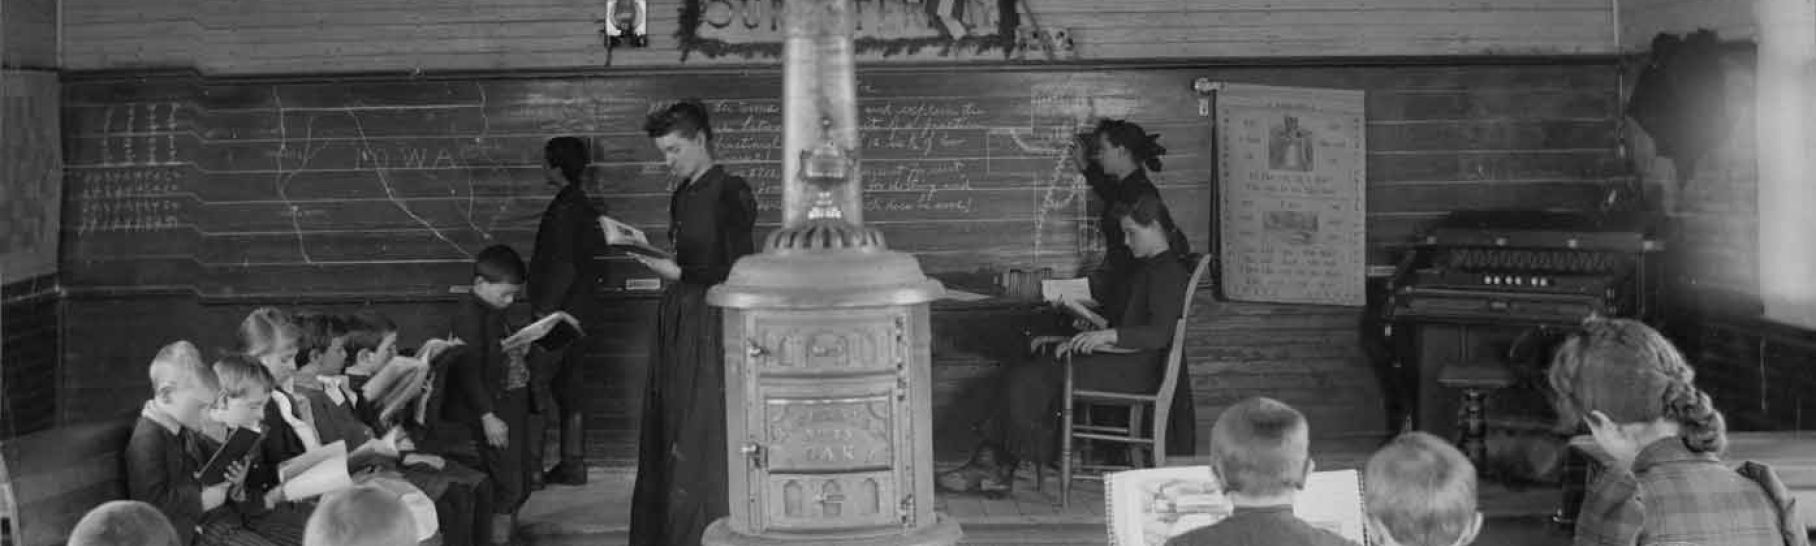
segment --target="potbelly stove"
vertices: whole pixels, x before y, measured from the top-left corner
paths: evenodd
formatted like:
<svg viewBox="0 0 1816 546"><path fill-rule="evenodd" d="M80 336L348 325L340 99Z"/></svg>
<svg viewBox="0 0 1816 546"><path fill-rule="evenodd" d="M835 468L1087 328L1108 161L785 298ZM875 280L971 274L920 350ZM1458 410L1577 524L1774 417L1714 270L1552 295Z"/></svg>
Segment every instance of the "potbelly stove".
<svg viewBox="0 0 1816 546"><path fill-rule="evenodd" d="M962 535L955 521L933 512L929 303L944 293L942 284L925 276L913 255L888 250L882 233L863 225L850 0L785 0L783 226L767 237L763 252L740 259L725 283L710 290L709 303L723 308L730 513L705 531L704 544L806 544L955 545Z"/></svg>

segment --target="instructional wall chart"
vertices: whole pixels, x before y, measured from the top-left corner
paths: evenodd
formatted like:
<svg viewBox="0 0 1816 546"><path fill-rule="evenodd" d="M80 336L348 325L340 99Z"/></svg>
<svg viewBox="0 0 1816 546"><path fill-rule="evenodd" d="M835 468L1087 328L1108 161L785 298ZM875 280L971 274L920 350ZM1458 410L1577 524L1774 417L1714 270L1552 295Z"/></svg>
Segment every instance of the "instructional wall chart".
<svg viewBox="0 0 1816 546"><path fill-rule="evenodd" d="M1222 279L1225 296L1231 300L1363 306L1366 271L1365 144L1365 97L1362 91L1222 84L1217 92L1217 132Z"/></svg>

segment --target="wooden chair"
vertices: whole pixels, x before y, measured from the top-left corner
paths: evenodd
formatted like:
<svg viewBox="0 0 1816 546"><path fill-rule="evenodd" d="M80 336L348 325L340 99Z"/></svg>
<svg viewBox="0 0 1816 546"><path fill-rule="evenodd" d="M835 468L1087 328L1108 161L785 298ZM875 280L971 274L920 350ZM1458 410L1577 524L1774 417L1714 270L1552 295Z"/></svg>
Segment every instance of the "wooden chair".
<svg viewBox="0 0 1816 546"><path fill-rule="evenodd" d="M1073 479L1073 439L1122 443L1129 445L1131 464L1140 460L1138 452L1145 446L1152 466L1161 466L1167 450L1167 427L1173 402L1177 389L1191 386L1178 384L1181 368L1185 366L1184 352L1187 325L1192 314L1196 291L1214 256L1206 253L1198 258L1184 294L1183 312L1176 325L1159 389L1151 395L1075 389L1072 360L1067 357L1061 418L1062 428L1061 469L1061 506L1069 506L1069 496ZM1126 425L1099 425L1088 421L1090 407L1100 406L1126 411ZM1074 407L1086 404L1087 421L1081 424L1074 421ZM1090 468L1102 470L1110 467L1093 464Z"/></svg>

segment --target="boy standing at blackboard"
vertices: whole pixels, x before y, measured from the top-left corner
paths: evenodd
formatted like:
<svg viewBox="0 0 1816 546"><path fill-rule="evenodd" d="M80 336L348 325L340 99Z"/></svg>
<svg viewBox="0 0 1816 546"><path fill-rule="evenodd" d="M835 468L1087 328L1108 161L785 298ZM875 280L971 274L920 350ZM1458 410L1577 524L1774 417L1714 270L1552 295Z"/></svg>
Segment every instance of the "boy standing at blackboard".
<svg viewBox="0 0 1816 546"><path fill-rule="evenodd" d="M605 272L595 259L610 250L597 219L603 214L590 203L584 189L585 172L591 156L587 142L575 137L556 137L545 144L545 179L560 189L543 214L529 266L528 289L532 311L538 318L559 311L578 317L591 316L595 305L594 290ZM570 342L564 350L542 354L534 363L536 410L545 416L559 409L560 462L540 478L546 482L567 485L585 485L587 477L584 462L584 410L581 400L581 364L585 343ZM532 466L542 464L542 425L529 433ZM551 397L556 409L542 402Z"/></svg>
<svg viewBox="0 0 1816 546"><path fill-rule="evenodd" d="M470 349L462 351L450 367L450 385L442 406L445 419L466 426L476 434L481 467L493 482L492 543L509 543L515 514L527 498L531 474L538 471L529 458L528 433L531 427L530 371L526 361L528 347L506 351L500 342L514 331L506 322L505 310L513 304L523 289L526 271L519 254L506 245L494 245L481 251L475 259L473 282L469 296L461 303L452 323L452 336L465 342Z"/></svg>

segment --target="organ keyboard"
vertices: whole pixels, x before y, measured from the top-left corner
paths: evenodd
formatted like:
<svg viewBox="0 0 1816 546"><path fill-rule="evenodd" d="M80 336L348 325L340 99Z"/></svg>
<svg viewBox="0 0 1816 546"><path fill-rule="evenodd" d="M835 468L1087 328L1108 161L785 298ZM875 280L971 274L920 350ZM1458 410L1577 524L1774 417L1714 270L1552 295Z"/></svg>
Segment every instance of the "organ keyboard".
<svg viewBox="0 0 1816 546"><path fill-rule="evenodd" d="M1472 211L1455 213L1439 223L1418 246L1406 255L1390 282L1389 314L1393 320L1573 324L1590 315L1626 316L1643 314L1647 306L1644 255L1662 248L1651 236L1646 218L1634 215L1597 215L1524 211Z"/></svg>

